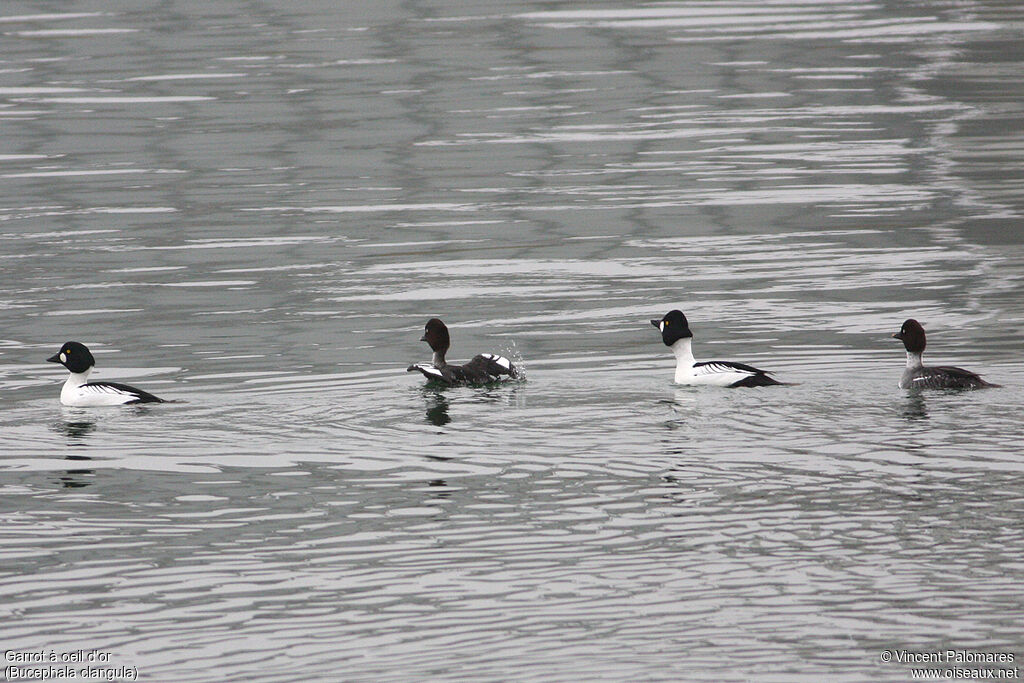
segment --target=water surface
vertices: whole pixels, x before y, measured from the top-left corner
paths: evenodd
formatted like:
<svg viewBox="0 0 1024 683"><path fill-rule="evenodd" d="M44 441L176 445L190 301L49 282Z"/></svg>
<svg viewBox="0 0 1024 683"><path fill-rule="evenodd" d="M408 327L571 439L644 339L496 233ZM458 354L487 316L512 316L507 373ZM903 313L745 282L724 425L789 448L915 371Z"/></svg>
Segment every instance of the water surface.
<svg viewBox="0 0 1024 683"><path fill-rule="evenodd" d="M1023 480L1020 340L1023 326L1021 9L1011 2L627 4L428 2L328 6L316 2L63 4L54 12L11 0L0 18L0 321L0 518L0 583L5 651L102 651L148 680L909 680L910 665L879 660L887 650L1023 652ZM743 392L673 386L671 357L648 322L674 307L687 311L698 357L740 360L773 370L794 385ZM419 338L427 317L442 316L453 330L452 360L487 351L509 354L525 367L526 380L483 388L434 389L404 368L430 356ZM175 403L87 411L58 405L63 370L42 361L67 339L84 341L98 357L97 378L134 383ZM1003 389L910 396L895 387L905 358L892 333L913 316L929 331L928 360L976 369Z"/></svg>

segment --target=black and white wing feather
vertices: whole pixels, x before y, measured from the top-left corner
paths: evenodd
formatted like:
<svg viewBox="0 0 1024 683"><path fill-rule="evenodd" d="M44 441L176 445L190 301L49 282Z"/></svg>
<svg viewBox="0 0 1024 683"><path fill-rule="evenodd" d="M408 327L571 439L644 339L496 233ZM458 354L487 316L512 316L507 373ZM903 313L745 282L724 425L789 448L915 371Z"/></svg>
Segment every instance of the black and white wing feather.
<svg viewBox="0 0 1024 683"><path fill-rule="evenodd" d="M407 372L419 371L429 380L436 380L450 383L450 379L446 377L445 373L440 369L436 367L431 363L418 363L412 365L407 368Z"/></svg>
<svg viewBox="0 0 1024 683"><path fill-rule="evenodd" d="M722 385L732 387L753 387L779 385L784 384L770 376L769 372L747 364L728 361L708 361L694 363L693 373L698 376L706 376L718 380Z"/></svg>
<svg viewBox="0 0 1024 683"><path fill-rule="evenodd" d="M121 402L125 404L142 403L157 403L165 401L145 391L124 384L112 382L93 382L82 385L78 390L79 394L84 396L89 395L114 398L121 397L125 399Z"/></svg>

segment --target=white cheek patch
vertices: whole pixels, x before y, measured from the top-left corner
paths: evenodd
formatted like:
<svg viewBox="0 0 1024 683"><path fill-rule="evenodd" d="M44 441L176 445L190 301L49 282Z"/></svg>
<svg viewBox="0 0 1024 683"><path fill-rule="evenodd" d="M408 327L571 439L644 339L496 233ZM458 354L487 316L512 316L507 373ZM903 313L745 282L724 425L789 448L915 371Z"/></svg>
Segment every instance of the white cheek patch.
<svg viewBox="0 0 1024 683"><path fill-rule="evenodd" d="M65 354L62 351L59 355L59 358L62 363L65 363L67 359Z"/></svg>
<svg viewBox="0 0 1024 683"><path fill-rule="evenodd" d="M664 320L660 322L659 327L659 331L664 331L666 324Z"/></svg>

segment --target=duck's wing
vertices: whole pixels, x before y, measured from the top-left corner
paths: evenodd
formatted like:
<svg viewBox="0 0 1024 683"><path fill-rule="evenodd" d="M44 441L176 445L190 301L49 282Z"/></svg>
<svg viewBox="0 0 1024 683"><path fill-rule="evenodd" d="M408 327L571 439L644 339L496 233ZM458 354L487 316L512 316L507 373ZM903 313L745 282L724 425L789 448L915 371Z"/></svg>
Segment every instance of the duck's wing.
<svg viewBox="0 0 1024 683"><path fill-rule="evenodd" d="M418 363L412 365L407 368L407 372L418 371L422 373L428 380L435 380L451 384L455 381L450 372L444 371L436 367L431 363Z"/></svg>
<svg viewBox="0 0 1024 683"><path fill-rule="evenodd" d="M165 402L164 399L159 398L154 395L142 390L124 384L112 382L93 382L82 385L79 389L80 392L84 392L115 397L124 397L124 404L135 403L152 403Z"/></svg>
<svg viewBox="0 0 1024 683"><path fill-rule="evenodd" d="M694 363L694 370L696 374L721 376L730 380L729 387L750 387L780 385L785 384L769 376L770 372L747 364L728 361L708 361Z"/></svg>
<svg viewBox="0 0 1024 683"><path fill-rule="evenodd" d="M461 368L467 376L467 381L491 381L499 379L503 376L514 378L518 377L518 371L511 361L503 356L492 354L478 354Z"/></svg>
<svg viewBox="0 0 1024 683"><path fill-rule="evenodd" d="M950 366L923 367L911 380L911 387L922 388L937 388L970 389L986 387L996 387L1001 386L984 381L978 374L962 368Z"/></svg>

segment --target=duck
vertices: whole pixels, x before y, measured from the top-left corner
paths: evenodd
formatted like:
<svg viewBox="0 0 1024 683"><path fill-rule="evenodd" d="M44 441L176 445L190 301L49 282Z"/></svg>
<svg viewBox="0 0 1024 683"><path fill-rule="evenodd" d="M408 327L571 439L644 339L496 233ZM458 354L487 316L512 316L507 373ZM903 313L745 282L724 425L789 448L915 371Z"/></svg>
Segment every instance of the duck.
<svg viewBox="0 0 1024 683"><path fill-rule="evenodd" d="M91 407L146 403L161 403L166 401L148 392L123 384L111 382L88 382L88 377L96 364L93 355L83 343L69 340L62 345L60 351L45 360L63 365L71 373L61 390L60 400L63 405L74 407Z"/></svg>
<svg viewBox="0 0 1024 683"><path fill-rule="evenodd" d="M898 385L900 389L956 389L967 390L1001 386L983 380L978 374L958 367L946 366L923 366L922 356L926 346L926 335L923 327L916 319L907 319L892 337L903 342L907 356L907 363Z"/></svg>
<svg viewBox="0 0 1024 683"><path fill-rule="evenodd" d="M411 365L407 368L408 372L419 371L429 380L436 380L448 385L471 384L483 384L500 380L504 375L514 379L519 377L519 372L509 359L495 354L478 354L467 363L462 365L451 365L446 362L445 356L450 346L450 336L447 326L439 318L432 318L425 324L425 331L420 340L427 343L433 351L431 363L419 363Z"/></svg>
<svg viewBox="0 0 1024 683"><path fill-rule="evenodd" d="M663 343L672 349L677 363L674 378L675 383L685 385L707 385L725 387L755 387L787 384L770 376L771 372L742 363L727 361L696 361L691 350L692 334L685 316L680 310L672 310L659 319L651 319L651 324L661 332Z"/></svg>

